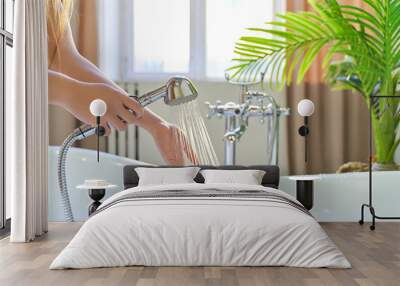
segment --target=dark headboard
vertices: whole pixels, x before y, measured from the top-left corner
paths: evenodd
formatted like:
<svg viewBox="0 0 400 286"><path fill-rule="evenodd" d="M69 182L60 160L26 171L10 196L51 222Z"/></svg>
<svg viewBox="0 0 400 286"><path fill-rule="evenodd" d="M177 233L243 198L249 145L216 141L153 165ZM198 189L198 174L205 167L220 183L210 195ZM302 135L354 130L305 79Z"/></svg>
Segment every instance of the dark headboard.
<svg viewBox="0 0 400 286"><path fill-rule="evenodd" d="M275 188L277 189L279 186L280 172L278 166L258 165L251 166L197 166L203 169L208 169L231 170L245 170L249 169L262 170L266 172L263 178L262 183L263 186ZM177 168L174 166L154 166L128 165L124 167L123 181L124 179L124 189L135 187L138 185L139 178L134 168L140 167L153 168L155 167L160 168ZM193 179L198 183L204 183L204 179L200 173Z"/></svg>

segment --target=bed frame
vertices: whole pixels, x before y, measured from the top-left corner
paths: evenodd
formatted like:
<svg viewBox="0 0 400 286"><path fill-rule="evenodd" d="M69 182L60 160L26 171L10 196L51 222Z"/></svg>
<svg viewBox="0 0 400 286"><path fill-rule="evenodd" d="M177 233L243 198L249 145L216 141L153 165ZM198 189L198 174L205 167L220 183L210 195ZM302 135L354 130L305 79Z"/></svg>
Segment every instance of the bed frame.
<svg viewBox="0 0 400 286"><path fill-rule="evenodd" d="M230 170L262 170L266 172L262 180L262 186L278 189L279 185L280 173L279 167L274 165L254 165L252 166L199 166L202 170L207 169ZM159 166L137 165L128 165L124 167L123 175L124 189L132 188L138 186L139 178L134 168L140 167L153 168L155 167L160 168L178 168L174 166ZM204 183L204 179L202 175L198 173L194 180L198 183Z"/></svg>

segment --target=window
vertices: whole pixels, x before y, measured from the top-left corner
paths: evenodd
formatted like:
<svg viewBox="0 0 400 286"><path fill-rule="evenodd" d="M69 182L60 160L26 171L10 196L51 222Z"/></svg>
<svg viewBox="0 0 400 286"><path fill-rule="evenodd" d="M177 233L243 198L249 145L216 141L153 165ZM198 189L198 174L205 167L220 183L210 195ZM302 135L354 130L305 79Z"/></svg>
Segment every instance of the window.
<svg viewBox="0 0 400 286"><path fill-rule="evenodd" d="M206 73L207 77L215 78L222 77L226 68L230 66L230 61L234 56L233 48L235 41L243 35L246 28L258 26L267 21L272 21L274 13L272 5L273 1L257 0L207 0L206 11L206 64L207 62Z"/></svg>
<svg viewBox="0 0 400 286"><path fill-rule="evenodd" d="M183 74L198 80L224 80L225 69L230 66L235 41L245 32L245 27L260 26L263 22L271 21L276 13L283 11L283 1L273 0L269 1L263 0L140 0L115 1L99 0L99 4L100 46L100 65L113 79L118 80L164 79L174 74Z"/></svg>
<svg viewBox="0 0 400 286"><path fill-rule="evenodd" d="M190 3L186 0L135 0L133 7L133 52L134 56L133 60L134 64L133 69L134 72L147 72L168 73L179 72L187 73L189 70L190 44Z"/></svg>
<svg viewBox="0 0 400 286"><path fill-rule="evenodd" d="M11 82L12 56L13 36L12 34L13 30L14 0L0 0L0 57L1 61L0 72L0 116L1 120L0 125L0 230L0 237L6 226L10 225L5 223L10 216L6 201L9 201L9 196L6 195L5 184L5 157L4 159L5 151L5 127L6 129L5 120L5 94L11 92L11 87L10 80Z"/></svg>

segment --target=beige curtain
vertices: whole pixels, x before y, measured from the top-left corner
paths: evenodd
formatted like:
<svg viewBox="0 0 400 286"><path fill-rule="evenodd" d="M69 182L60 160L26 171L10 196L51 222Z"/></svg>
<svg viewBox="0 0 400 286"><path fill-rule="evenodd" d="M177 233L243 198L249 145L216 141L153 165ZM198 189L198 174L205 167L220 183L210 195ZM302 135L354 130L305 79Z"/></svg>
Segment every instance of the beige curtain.
<svg viewBox="0 0 400 286"><path fill-rule="evenodd" d="M6 99L6 120L7 124L6 133L6 160L7 164L6 173L6 188L11 192L11 229L10 242L28 242L48 231L47 205L48 133L48 117L47 108L48 104L47 75L47 34L45 0L26 0L15 2L15 33L13 55L15 59L13 77L13 91Z"/></svg>
<svg viewBox="0 0 400 286"><path fill-rule="evenodd" d="M368 112L366 104L360 94L353 94L349 92L332 91L323 81L323 71L321 67L323 53L321 53L311 68L303 84L299 85L293 84L287 88L287 103L293 112L288 121L289 161L289 168L291 174L324 173L335 172L341 164L351 161L368 162ZM305 98L311 99L315 104L315 114L310 118L309 155L307 164L304 159L304 139L298 135L298 128L303 124L303 118L297 114L297 105L300 100ZM307 0L288 0L287 7L289 11L308 11L312 10ZM363 1L342 1L361 6Z"/></svg>
<svg viewBox="0 0 400 286"><path fill-rule="evenodd" d="M71 20L71 26L78 51L86 58L93 63L97 65L98 60L97 51L97 13L96 0L74 0L74 11ZM50 106L49 109L50 127L50 145L60 145L67 136L71 132L81 124L78 120L60 107ZM77 143L80 147L94 149L96 148L96 139L93 137ZM101 150L105 149L104 144L105 140L101 140Z"/></svg>
<svg viewBox="0 0 400 286"><path fill-rule="evenodd" d="M97 9L96 0L79 0L79 16L77 20L77 31L75 39L78 50L80 54L96 65L98 64L98 40L97 13ZM91 137L79 142L79 146L83 148L96 149L96 137ZM100 140L100 149L105 151L105 144L106 140Z"/></svg>
<svg viewBox="0 0 400 286"><path fill-rule="evenodd" d="M97 48L98 39L97 34L97 9L96 0L80 0L79 3L79 17L77 37L77 46L79 51L83 56L96 65L97 65L98 61Z"/></svg>

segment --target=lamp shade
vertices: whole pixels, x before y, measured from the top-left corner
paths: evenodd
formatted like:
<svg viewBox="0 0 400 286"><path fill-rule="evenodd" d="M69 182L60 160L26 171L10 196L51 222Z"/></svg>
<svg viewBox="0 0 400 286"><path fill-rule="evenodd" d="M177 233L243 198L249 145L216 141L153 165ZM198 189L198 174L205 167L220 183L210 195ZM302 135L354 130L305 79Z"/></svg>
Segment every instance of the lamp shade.
<svg viewBox="0 0 400 286"><path fill-rule="evenodd" d="M90 111L94 116L99 117L105 115L105 114L107 111L107 105L103 100L99 99L96 99L92 101L90 105Z"/></svg>
<svg viewBox="0 0 400 286"><path fill-rule="evenodd" d="M311 100L307 99L304 99L299 102L297 107L298 111L298 112L301 116L306 117L311 116L314 112L314 104Z"/></svg>

